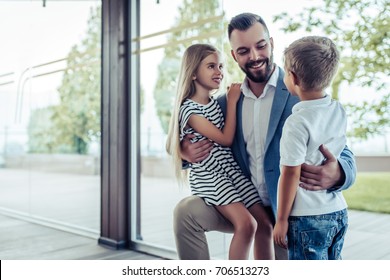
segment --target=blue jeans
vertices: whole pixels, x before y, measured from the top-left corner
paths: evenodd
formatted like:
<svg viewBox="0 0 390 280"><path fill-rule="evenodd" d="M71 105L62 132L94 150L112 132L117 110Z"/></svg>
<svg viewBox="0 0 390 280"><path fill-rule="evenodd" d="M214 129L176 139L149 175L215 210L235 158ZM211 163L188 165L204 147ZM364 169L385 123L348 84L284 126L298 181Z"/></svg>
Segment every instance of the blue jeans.
<svg viewBox="0 0 390 280"><path fill-rule="evenodd" d="M348 218L347 209L323 215L303 216L289 216L288 243L289 260L336 260L341 259L341 252L344 242L344 238L348 225Z"/></svg>

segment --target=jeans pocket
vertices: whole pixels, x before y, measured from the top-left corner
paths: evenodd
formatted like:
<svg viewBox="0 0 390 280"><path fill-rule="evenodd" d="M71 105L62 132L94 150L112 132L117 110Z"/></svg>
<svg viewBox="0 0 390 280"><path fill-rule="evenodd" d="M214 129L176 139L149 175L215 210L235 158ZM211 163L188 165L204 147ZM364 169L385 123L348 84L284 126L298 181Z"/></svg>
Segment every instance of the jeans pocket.
<svg viewBox="0 0 390 280"><path fill-rule="evenodd" d="M330 227L328 228L324 228L316 230L309 230L301 232L301 237L304 255L306 260L324 260L328 259L328 249L331 245L334 237L337 231L337 227Z"/></svg>

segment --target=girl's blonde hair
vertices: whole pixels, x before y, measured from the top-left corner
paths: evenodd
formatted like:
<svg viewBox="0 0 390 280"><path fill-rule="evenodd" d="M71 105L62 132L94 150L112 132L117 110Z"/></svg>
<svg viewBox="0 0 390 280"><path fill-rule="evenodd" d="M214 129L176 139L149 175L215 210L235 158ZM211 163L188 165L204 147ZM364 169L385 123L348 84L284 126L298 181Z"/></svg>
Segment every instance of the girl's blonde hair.
<svg viewBox="0 0 390 280"><path fill-rule="evenodd" d="M213 46L206 44L194 44L187 48L183 56L177 86L177 92L171 117L169 127L166 145L166 150L172 157L175 169L175 174L180 184L181 183L187 182L187 170L183 170L182 167L181 148L180 144L179 111L181 106L185 100L192 97L195 93L195 83L194 78L201 62L208 56L214 53L218 53L218 50Z"/></svg>

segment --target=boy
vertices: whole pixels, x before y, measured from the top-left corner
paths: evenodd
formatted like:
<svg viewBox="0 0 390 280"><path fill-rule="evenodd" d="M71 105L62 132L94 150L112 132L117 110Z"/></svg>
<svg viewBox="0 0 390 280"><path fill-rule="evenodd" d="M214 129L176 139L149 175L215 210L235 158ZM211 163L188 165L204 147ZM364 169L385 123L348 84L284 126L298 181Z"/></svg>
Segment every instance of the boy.
<svg viewBox="0 0 390 280"><path fill-rule="evenodd" d="M339 59L339 54L334 43L326 37L314 36L308 36L293 42L284 52L285 66L285 74L284 81L290 93L298 96L301 101L294 106L291 114L287 119L284 126L280 143L280 155L281 175L279 179L277 220L274 231L274 242L284 248L288 248L289 259L341 259L341 252L348 223L347 210L347 205L341 192L315 191L309 191L298 187L302 164L320 165L325 160L319 148L323 143L337 158L346 145L346 114L340 103L332 99L324 91L331 83L333 78L337 71Z"/></svg>

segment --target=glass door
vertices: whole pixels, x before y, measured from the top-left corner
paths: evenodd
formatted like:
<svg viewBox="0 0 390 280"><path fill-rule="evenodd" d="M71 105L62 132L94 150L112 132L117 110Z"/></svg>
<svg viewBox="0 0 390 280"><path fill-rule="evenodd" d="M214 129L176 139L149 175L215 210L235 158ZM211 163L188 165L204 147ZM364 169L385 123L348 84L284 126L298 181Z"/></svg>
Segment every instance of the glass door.
<svg viewBox="0 0 390 280"><path fill-rule="evenodd" d="M92 236L98 236L100 231L100 87L101 1L0 1L0 35L3 39L0 50L0 214L11 215Z"/></svg>
<svg viewBox="0 0 390 280"><path fill-rule="evenodd" d="M174 176L174 169L170 157L166 154L165 145L169 120L176 91L176 82L183 52L191 44L200 42L213 44L222 50L226 41L225 37L224 18L221 1L180 1L161 1L149 0L140 2L140 37L131 39L139 42L139 49L133 52L133 56L138 56L140 63L140 97L140 113L139 117L140 127L139 136L134 133L133 137L139 137L140 153L139 180L139 186L138 191L140 199L137 211L137 241L170 251L175 251L175 247L172 221L174 208L181 199L191 194L189 188L180 188ZM213 257L224 258L226 238L223 233L209 233L207 234Z"/></svg>

